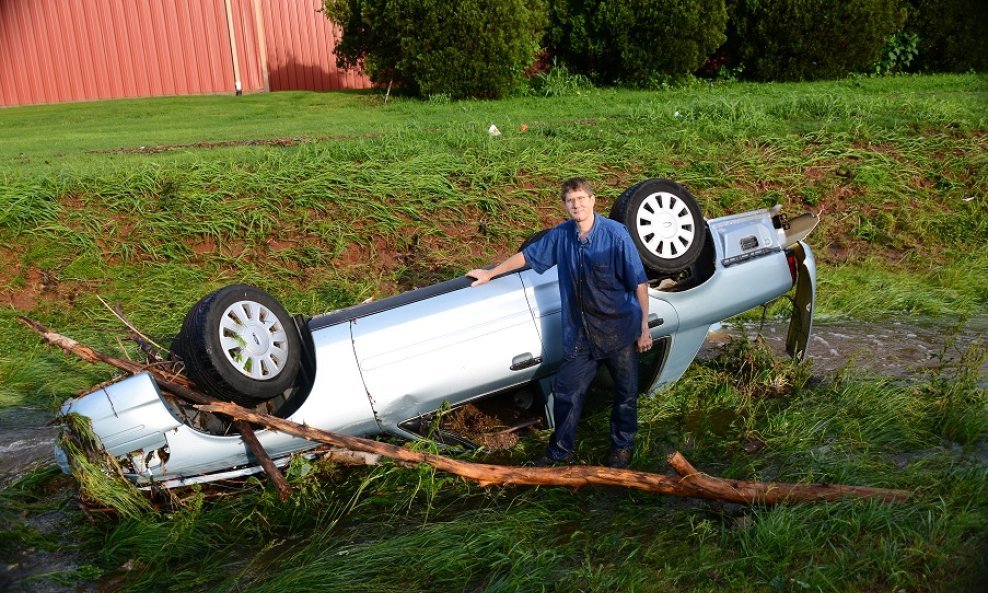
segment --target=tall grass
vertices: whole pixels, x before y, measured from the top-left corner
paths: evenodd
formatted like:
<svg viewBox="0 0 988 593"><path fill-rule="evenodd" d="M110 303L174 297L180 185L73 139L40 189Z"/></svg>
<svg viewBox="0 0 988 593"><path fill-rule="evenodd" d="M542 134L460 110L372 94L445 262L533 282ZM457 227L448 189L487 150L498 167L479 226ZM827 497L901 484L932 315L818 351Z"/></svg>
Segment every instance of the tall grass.
<svg viewBox="0 0 988 593"><path fill-rule="evenodd" d="M658 92L594 90L492 102L423 102L361 94L279 93L238 98L195 97L0 109L0 299L0 405L52 406L109 374L46 350L14 317L24 313L113 355L136 354L117 340L122 326L95 296L119 303L139 327L167 344L189 307L210 289L232 282L251 282L276 294L293 313L316 313L451 277L510 253L530 233L561 219L556 188L563 177L586 174L596 185L604 211L623 188L647 176L673 176L695 192L709 217L782 203L789 213L820 212L821 226L808 238L819 260L818 315L863 317L984 314L988 303L988 156L985 76L963 75L872 79L793 85L703 85ZM914 497L899 506L858 502L767 508L678 500L613 489L483 489L425 468L292 467L297 494L287 505L255 480L236 497L209 499L205 492L161 513L115 499L123 514L74 523L69 531L86 570L58 577L77 584L97 580L122 590L316 591L335 590L777 591L976 590L987 580L988 474L984 464L988 401L978 369L985 351L974 346L960 366L909 383L857 376L849 370L822 382L809 366L775 362L755 344L740 341L718 359L697 365L672 389L642 402L635 468L665 472L664 455L679 449L705 472L744 479L837 482L908 489ZM0 493L0 516L11 519L72 502L51 471L26 477ZM598 463L606 450L607 412L595 409L582 423L578 456ZM60 546L59 535L18 527L0 550L7 558L25 546ZM518 464L545 446L545 432L523 442L506 461ZM487 135L494 122L504 134Z"/></svg>
<svg viewBox="0 0 988 593"><path fill-rule="evenodd" d="M641 429L633 466L648 471L665 471L664 454L680 449L704 472L746 479L857 484L906 489L912 496L902 504L855 500L834 503L764 507L678 499L618 489L483 488L426 468L402 468L388 464L356 469L298 461L287 473L297 492L288 503L280 503L274 490L255 481L234 498L207 498L200 492L165 514L146 512L119 519L105 518L77 532L87 552L81 559L121 590L300 591L397 591L401 590L588 591L871 591L875 590L978 591L988 577L982 560L988 551L988 470L983 461L988 393L976 380L985 345L976 346L958 367L942 367L909 383L862 378L848 369L830 381L811 380L808 366L775 360L754 341L731 343L719 357L699 364L669 391L641 402ZM594 463L607 451L608 406L594 405L581 426L578 457ZM547 432L529 437L507 462L515 463L544 446ZM973 416L966 434L945 420L945 408L953 419ZM484 462L486 452L460 454ZM43 490L43 480L21 491Z"/></svg>

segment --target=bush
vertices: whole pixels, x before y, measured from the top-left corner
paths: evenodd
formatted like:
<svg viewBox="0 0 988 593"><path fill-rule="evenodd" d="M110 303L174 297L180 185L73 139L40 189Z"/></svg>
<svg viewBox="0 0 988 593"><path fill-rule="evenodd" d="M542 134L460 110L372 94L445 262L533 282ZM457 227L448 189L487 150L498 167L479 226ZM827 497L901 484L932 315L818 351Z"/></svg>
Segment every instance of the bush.
<svg viewBox="0 0 988 593"><path fill-rule="evenodd" d="M969 70L988 71L988 4L983 0L911 0L915 11L906 29L916 32L919 37L919 54L917 59L919 70L945 72L961 72Z"/></svg>
<svg viewBox="0 0 988 593"><path fill-rule="evenodd" d="M594 89L592 82L585 75L572 73L564 64L558 63L554 60L551 66L547 66L545 70L532 73L529 79L528 95L550 97L581 95Z"/></svg>
<svg viewBox="0 0 988 593"><path fill-rule="evenodd" d="M534 61L545 20L545 7L539 0L459 0L453 3L446 0L325 0L326 14L342 26L343 34L335 49L339 65L346 68L362 67L374 82L384 84L394 83L408 93L421 96L444 95L457 99L469 97L498 98L521 84L525 69Z"/></svg>
<svg viewBox="0 0 988 593"><path fill-rule="evenodd" d="M648 85L657 80L691 73L704 63L709 55L721 45L726 38L727 14L725 0L551 0L549 13L550 23L545 42L549 51L573 70L605 83L622 82L639 85Z"/></svg>
<svg viewBox="0 0 988 593"><path fill-rule="evenodd" d="M909 70L918 53L919 38L916 33L903 31L889 37L880 53L880 57L874 68L874 75L887 75L900 73Z"/></svg>
<svg viewBox="0 0 988 593"><path fill-rule="evenodd" d="M760 80L792 81L837 78L853 72L869 72L881 57L888 38L901 30L906 18L906 11L900 0L733 0L732 15L734 20L738 58L743 66L745 77Z"/></svg>

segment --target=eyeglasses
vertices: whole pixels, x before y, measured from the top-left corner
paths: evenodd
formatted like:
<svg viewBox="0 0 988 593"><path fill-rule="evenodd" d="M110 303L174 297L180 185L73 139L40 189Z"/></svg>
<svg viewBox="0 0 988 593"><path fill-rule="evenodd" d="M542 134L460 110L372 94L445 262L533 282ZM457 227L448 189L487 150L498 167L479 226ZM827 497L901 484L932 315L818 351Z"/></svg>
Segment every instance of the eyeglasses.
<svg viewBox="0 0 988 593"><path fill-rule="evenodd" d="M595 196L593 195L588 195L584 194L584 195L569 197L571 196L565 197L564 204L568 206L574 205L578 203L585 203Z"/></svg>

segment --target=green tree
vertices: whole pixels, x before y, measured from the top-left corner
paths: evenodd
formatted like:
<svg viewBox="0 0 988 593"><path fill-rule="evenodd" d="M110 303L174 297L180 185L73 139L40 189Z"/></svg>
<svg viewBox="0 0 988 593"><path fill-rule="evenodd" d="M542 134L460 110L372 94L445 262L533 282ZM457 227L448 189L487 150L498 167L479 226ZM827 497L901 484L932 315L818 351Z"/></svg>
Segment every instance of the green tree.
<svg viewBox="0 0 988 593"><path fill-rule="evenodd" d="M545 7L540 0L459 0L453 3L446 0L325 0L326 12L330 19L342 25L343 35L336 48L340 67L362 67L374 82L387 84L394 83L410 94L425 96L443 94L455 99L470 97L491 98L501 97L521 83L526 69L535 60L545 20Z"/></svg>
<svg viewBox="0 0 988 593"><path fill-rule="evenodd" d="M727 23L727 13L724 0L552 0L550 7L550 22L546 42L550 52L574 70L606 83L619 82L641 85L647 85L657 79L692 73L724 42Z"/></svg>
<svg viewBox="0 0 988 593"><path fill-rule="evenodd" d="M901 0L734 0L732 11L737 37L738 55L746 77L758 80L792 81L837 78L853 72L870 72L879 59L889 37L901 30L907 16L906 9Z"/></svg>

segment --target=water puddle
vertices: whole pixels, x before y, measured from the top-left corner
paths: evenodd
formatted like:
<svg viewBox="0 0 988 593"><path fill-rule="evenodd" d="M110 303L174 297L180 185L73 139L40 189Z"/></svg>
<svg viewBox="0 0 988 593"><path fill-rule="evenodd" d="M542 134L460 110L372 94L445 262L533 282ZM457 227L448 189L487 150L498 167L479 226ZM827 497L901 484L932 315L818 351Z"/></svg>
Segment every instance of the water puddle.
<svg viewBox="0 0 988 593"><path fill-rule="evenodd" d="M808 358L812 360L814 374L827 375L848 366L861 372L890 377L906 377L924 373L939 366L958 362L964 351L977 342L988 346L988 316L978 316L960 325L942 320L921 320L895 321L880 324L849 321L824 321L815 323L808 349ZM725 325L710 334L700 354L701 357L710 357L731 337L744 333L751 338L759 333L759 323L741 326ZM760 332L773 352L785 357L785 341L788 323L773 322L764 324ZM988 360L981 367L982 384L988 385Z"/></svg>
<svg viewBox="0 0 988 593"><path fill-rule="evenodd" d="M53 448L57 430L56 426L47 426L53 417L50 412L18 407L16 408L0 409L0 488L6 487L17 477L26 473L35 467L43 467L55 463Z"/></svg>

